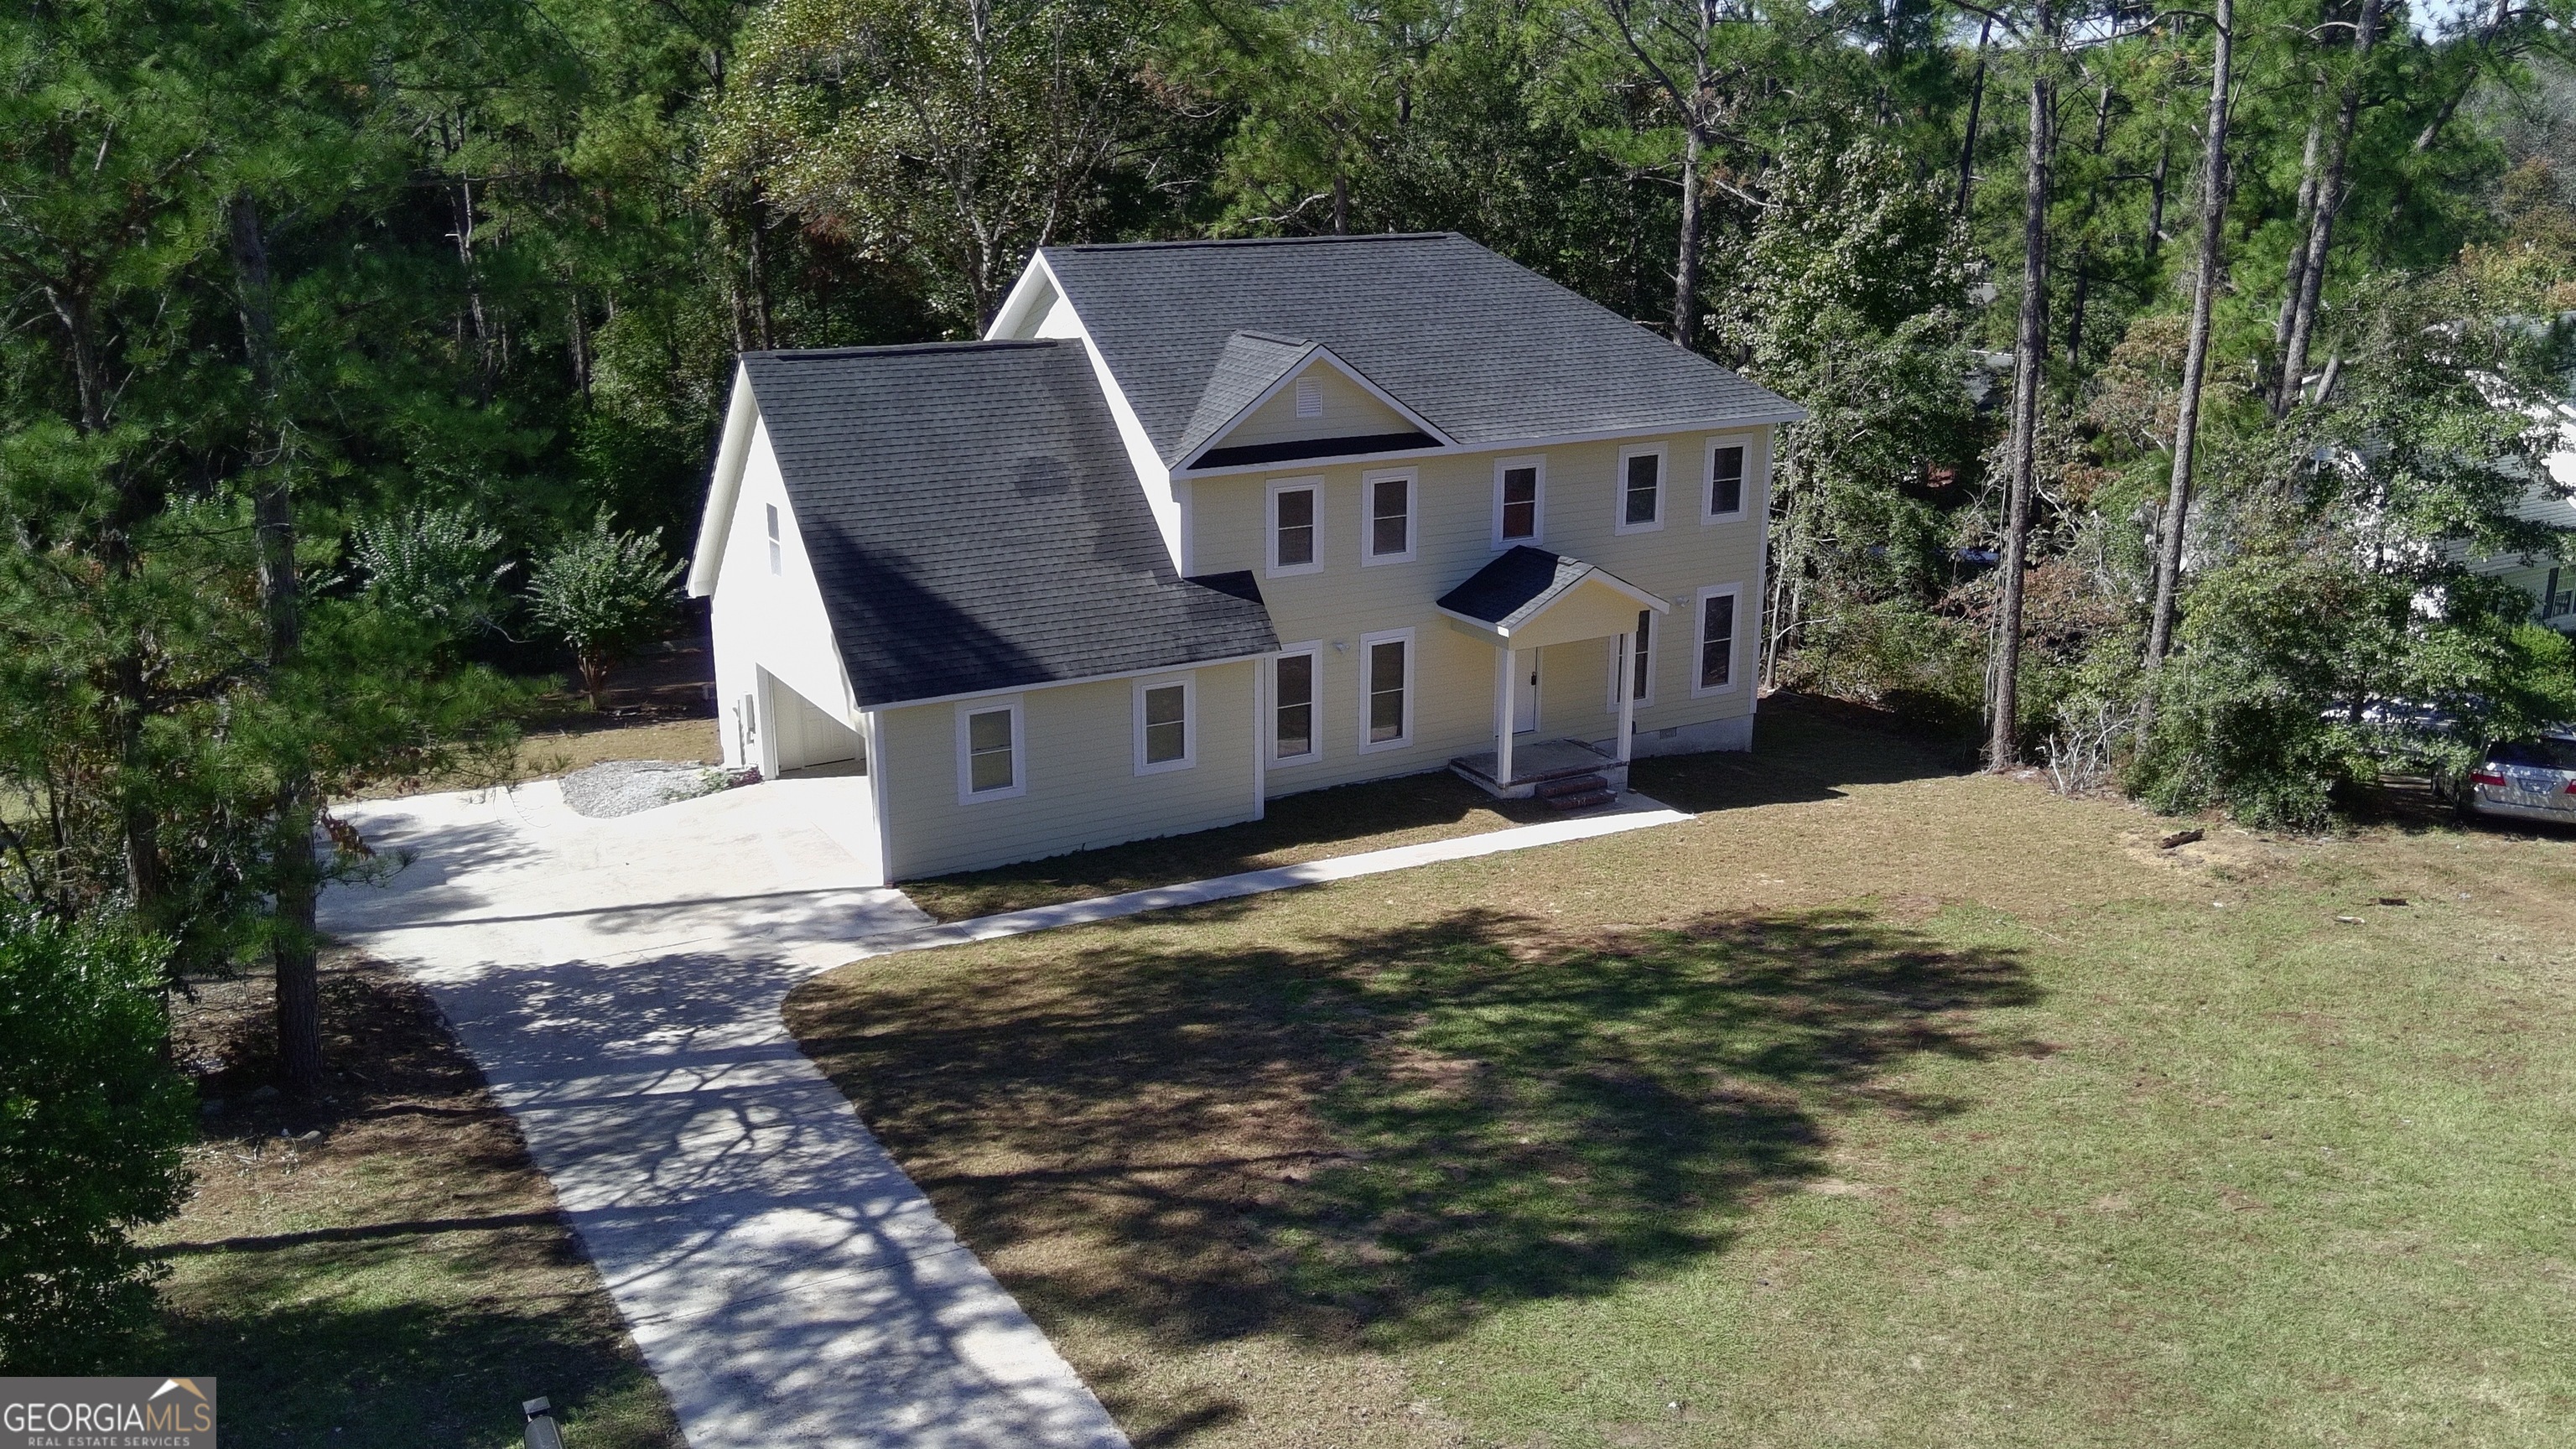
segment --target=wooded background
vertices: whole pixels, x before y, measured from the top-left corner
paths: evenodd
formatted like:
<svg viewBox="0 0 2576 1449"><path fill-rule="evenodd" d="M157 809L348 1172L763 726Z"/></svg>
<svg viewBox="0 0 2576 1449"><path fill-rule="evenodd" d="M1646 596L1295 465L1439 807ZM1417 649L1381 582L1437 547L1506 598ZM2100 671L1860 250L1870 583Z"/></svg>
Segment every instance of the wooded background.
<svg viewBox="0 0 2576 1449"><path fill-rule="evenodd" d="M2576 284L2576 75L2565 62L2569 0L2491 0L2443 11L2387 0L2242 0L2209 10L2031 0L1388 0L34 0L0 27L0 874L11 893L60 916L119 909L175 942L182 968L272 949L288 985L310 977L311 900L326 872L370 869L362 853L306 851L336 793L500 750L532 697L530 642L588 638L586 661L633 641L626 615L578 634L562 601L667 593L654 556L687 545L736 351L974 336L1036 246L1079 240L1454 229L1804 404L1780 451L1763 678L1890 706L2082 787L2315 827L2343 792L2576 712L2567 643L2470 559L2557 553L2556 534L2524 514L2567 395ZM282 996L292 1043L310 992Z"/></svg>

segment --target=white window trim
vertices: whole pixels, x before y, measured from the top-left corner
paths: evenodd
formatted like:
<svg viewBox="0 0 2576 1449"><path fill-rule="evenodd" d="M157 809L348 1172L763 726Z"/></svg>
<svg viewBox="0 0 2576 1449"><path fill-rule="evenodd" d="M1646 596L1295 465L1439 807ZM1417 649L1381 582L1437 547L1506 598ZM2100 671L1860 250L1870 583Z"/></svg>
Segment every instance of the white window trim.
<svg viewBox="0 0 2576 1449"><path fill-rule="evenodd" d="M1268 674L1269 690L1262 735L1268 769L1287 769L1319 763L1323 757L1323 716L1325 695L1322 640L1313 640L1285 647L1261 666ZM1293 757L1282 757L1277 750L1277 716L1282 704L1277 696L1276 660L1299 655L1306 656L1310 661L1311 747L1307 753Z"/></svg>
<svg viewBox="0 0 2576 1449"><path fill-rule="evenodd" d="M1546 535L1546 460L1543 454L1500 458L1495 462L1493 477L1492 546L1497 552L1519 545L1541 546ZM1536 470L1532 533L1528 538L1507 538L1504 533L1505 477L1510 470L1525 467Z"/></svg>
<svg viewBox="0 0 2576 1449"><path fill-rule="evenodd" d="M1139 677L1132 685L1133 752L1134 772L1139 776L1165 773L1192 768L1196 763L1196 727L1198 715L1194 674ZM1146 756L1146 695L1149 690L1174 687L1183 689L1183 753L1177 761L1148 762Z"/></svg>
<svg viewBox="0 0 2576 1449"><path fill-rule="evenodd" d="M1661 530L1670 511L1669 496L1672 485L1669 451L1665 443L1623 446L1619 451L1612 492L1614 534L1634 534ZM1648 522L1632 524L1626 521L1626 505L1629 462L1632 458L1650 454L1658 458L1655 518Z"/></svg>
<svg viewBox="0 0 2576 1449"><path fill-rule="evenodd" d="M1409 748L1415 740L1416 687L1415 681L1418 656L1414 630L1408 628L1364 634L1358 640L1358 751L1364 755ZM1401 641L1405 646L1402 733L1393 740L1375 742L1370 739L1371 688L1372 676L1371 651L1376 644Z"/></svg>
<svg viewBox="0 0 2576 1449"><path fill-rule="evenodd" d="M1268 486L1265 510L1265 577L1276 578L1318 573L1323 569L1325 528L1323 478L1316 476L1273 480ZM1278 559L1279 525L1278 500L1285 491L1311 491L1315 496L1313 515L1314 559L1307 564L1282 566Z"/></svg>
<svg viewBox="0 0 2576 1449"><path fill-rule="evenodd" d="M1607 690L1607 708L1615 715L1620 708L1622 691L1632 682L1633 646L1624 652L1617 647L1620 635L1611 637L1613 664ZM1662 629L1650 623L1647 637L1645 693L1634 701L1638 709L1651 706L1655 698ZM1669 623L1671 615L1653 616Z"/></svg>
<svg viewBox="0 0 2576 1449"><path fill-rule="evenodd" d="M1743 608L1743 584L1734 583L1700 588L1693 597L1690 618L1690 651L1689 664L1692 698L1721 696L1734 693L1742 686L1744 645L1747 631ZM1700 660L1704 643L1705 601L1720 594L1734 598L1733 637L1730 642L1729 683L1709 688L1701 683Z"/></svg>
<svg viewBox="0 0 2576 1449"><path fill-rule="evenodd" d="M1023 796L1027 790L1029 773L1023 695L1008 695L961 702L954 707L958 796L961 806ZM1006 708L1011 716L1013 783L1005 788L979 792L972 790L970 716L989 712Z"/></svg>
<svg viewBox="0 0 2576 1449"><path fill-rule="evenodd" d="M783 576L783 532L780 508L776 503L765 504L766 554L770 575Z"/></svg>
<svg viewBox="0 0 2576 1449"><path fill-rule="evenodd" d="M1360 550L1363 567L1410 562L1416 560L1421 531L1420 496L1418 468L1372 470L1362 474L1360 493ZM1372 552L1375 518L1372 510L1377 484L1401 480L1406 486L1406 547L1401 553L1377 554Z"/></svg>
<svg viewBox="0 0 2576 1449"><path fill-rule="evenodd" d="M1754 498L1757 451L1752 436L1739 434L1709 438L1703 449L1703 468L1700 493L1702 523L1706 525L1743 520L1749 515ZM1715 475L1715 458L1718 451L1729 446L1743 449L1743 471L1740 479L1739 508L1729 512L1717 512L1712 509Z"/></svg>

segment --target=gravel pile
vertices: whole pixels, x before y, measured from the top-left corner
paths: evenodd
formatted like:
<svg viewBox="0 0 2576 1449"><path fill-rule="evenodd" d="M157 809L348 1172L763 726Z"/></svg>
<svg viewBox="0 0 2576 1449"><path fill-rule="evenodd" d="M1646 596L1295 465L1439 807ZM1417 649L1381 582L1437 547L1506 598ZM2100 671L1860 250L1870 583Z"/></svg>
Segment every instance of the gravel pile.
<svg viewBox="0 0 2576 1449"><path fill-rule="evenodd" d="M565 775L560 782L563 800L574 812L594 819L623 816L747 783L758 776L755 770L730 770L694 762L648 760L603 762Z"/></svg>

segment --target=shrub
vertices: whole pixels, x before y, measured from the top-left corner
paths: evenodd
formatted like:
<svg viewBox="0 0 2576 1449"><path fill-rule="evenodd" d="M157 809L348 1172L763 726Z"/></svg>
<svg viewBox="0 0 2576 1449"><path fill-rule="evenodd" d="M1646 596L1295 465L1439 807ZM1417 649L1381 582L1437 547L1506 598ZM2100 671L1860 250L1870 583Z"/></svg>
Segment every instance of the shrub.
<svg viewBox="0 0 2576 1449"><path fill-rule="evenodd" d="M1975 729L1983 707L1984 639L1970 626L1901 599L1868 603L1841 603L1807 618L1789 682L1814 692L1881 705L1904 717L1946 730L1964 732Z"/></svg>
<svg viewBox="0 0 2576 1449"><path fill-rule="evenodd" d="M506 602L500 583L510 567L501 557L502 537L497 531L478 525L469 509L462 506L448 509L418 507L360 526L354 533L352 556L365 574L367 594L388 607L456 637L496 628Z"/></svg>
<svg viewBox="0 0 2576 1449"><path fill-rule="evenodd" d="M107 1364L150 1315L158 1266L140 1255L127 1238L131 1229L174 1213L187 1186L180 1153L194 1133L193 1094L163 1054L169 1028L161 986L166 944L110 924L64 925L19 907L0 905L0 1371L17 1374L79 1372Z"/></svg>
<svg viewBox="0 0 2576 1449"><path fill-rule="evenodd" d="M672 587L683 566L666 560L659 546L659 530L643 534L616 531L609 510L601 509L589 531L572 533L537 565L530 584L531 611L540 625L571 647L594 708L603 705L608 671L626 651L652 637L665 624L672 606Z"/></svg>

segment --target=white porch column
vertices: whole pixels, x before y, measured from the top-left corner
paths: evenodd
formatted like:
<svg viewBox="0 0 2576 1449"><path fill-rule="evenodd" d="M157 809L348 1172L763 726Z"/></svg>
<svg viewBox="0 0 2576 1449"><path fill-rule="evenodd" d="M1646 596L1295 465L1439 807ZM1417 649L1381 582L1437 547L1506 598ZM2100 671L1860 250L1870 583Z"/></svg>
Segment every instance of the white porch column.
<svg viewBox="0 0 2576 1449"><path fill-rule="evenodd" d="M1635 678L1634 633L1624 633L1618 636L1617 677L1620 703L1618 725L1616 759L1622 766L1631 761L1635 694Z"/></svg>
<svg viewBox="0 0 2576 1449"><path fill-rule="evenodd" d="M1508 786L1512 778L1512 762L1515 680L1514 653L1507 640L1497 645L1495 722L1496 732L1496 783Z"/></svg>

